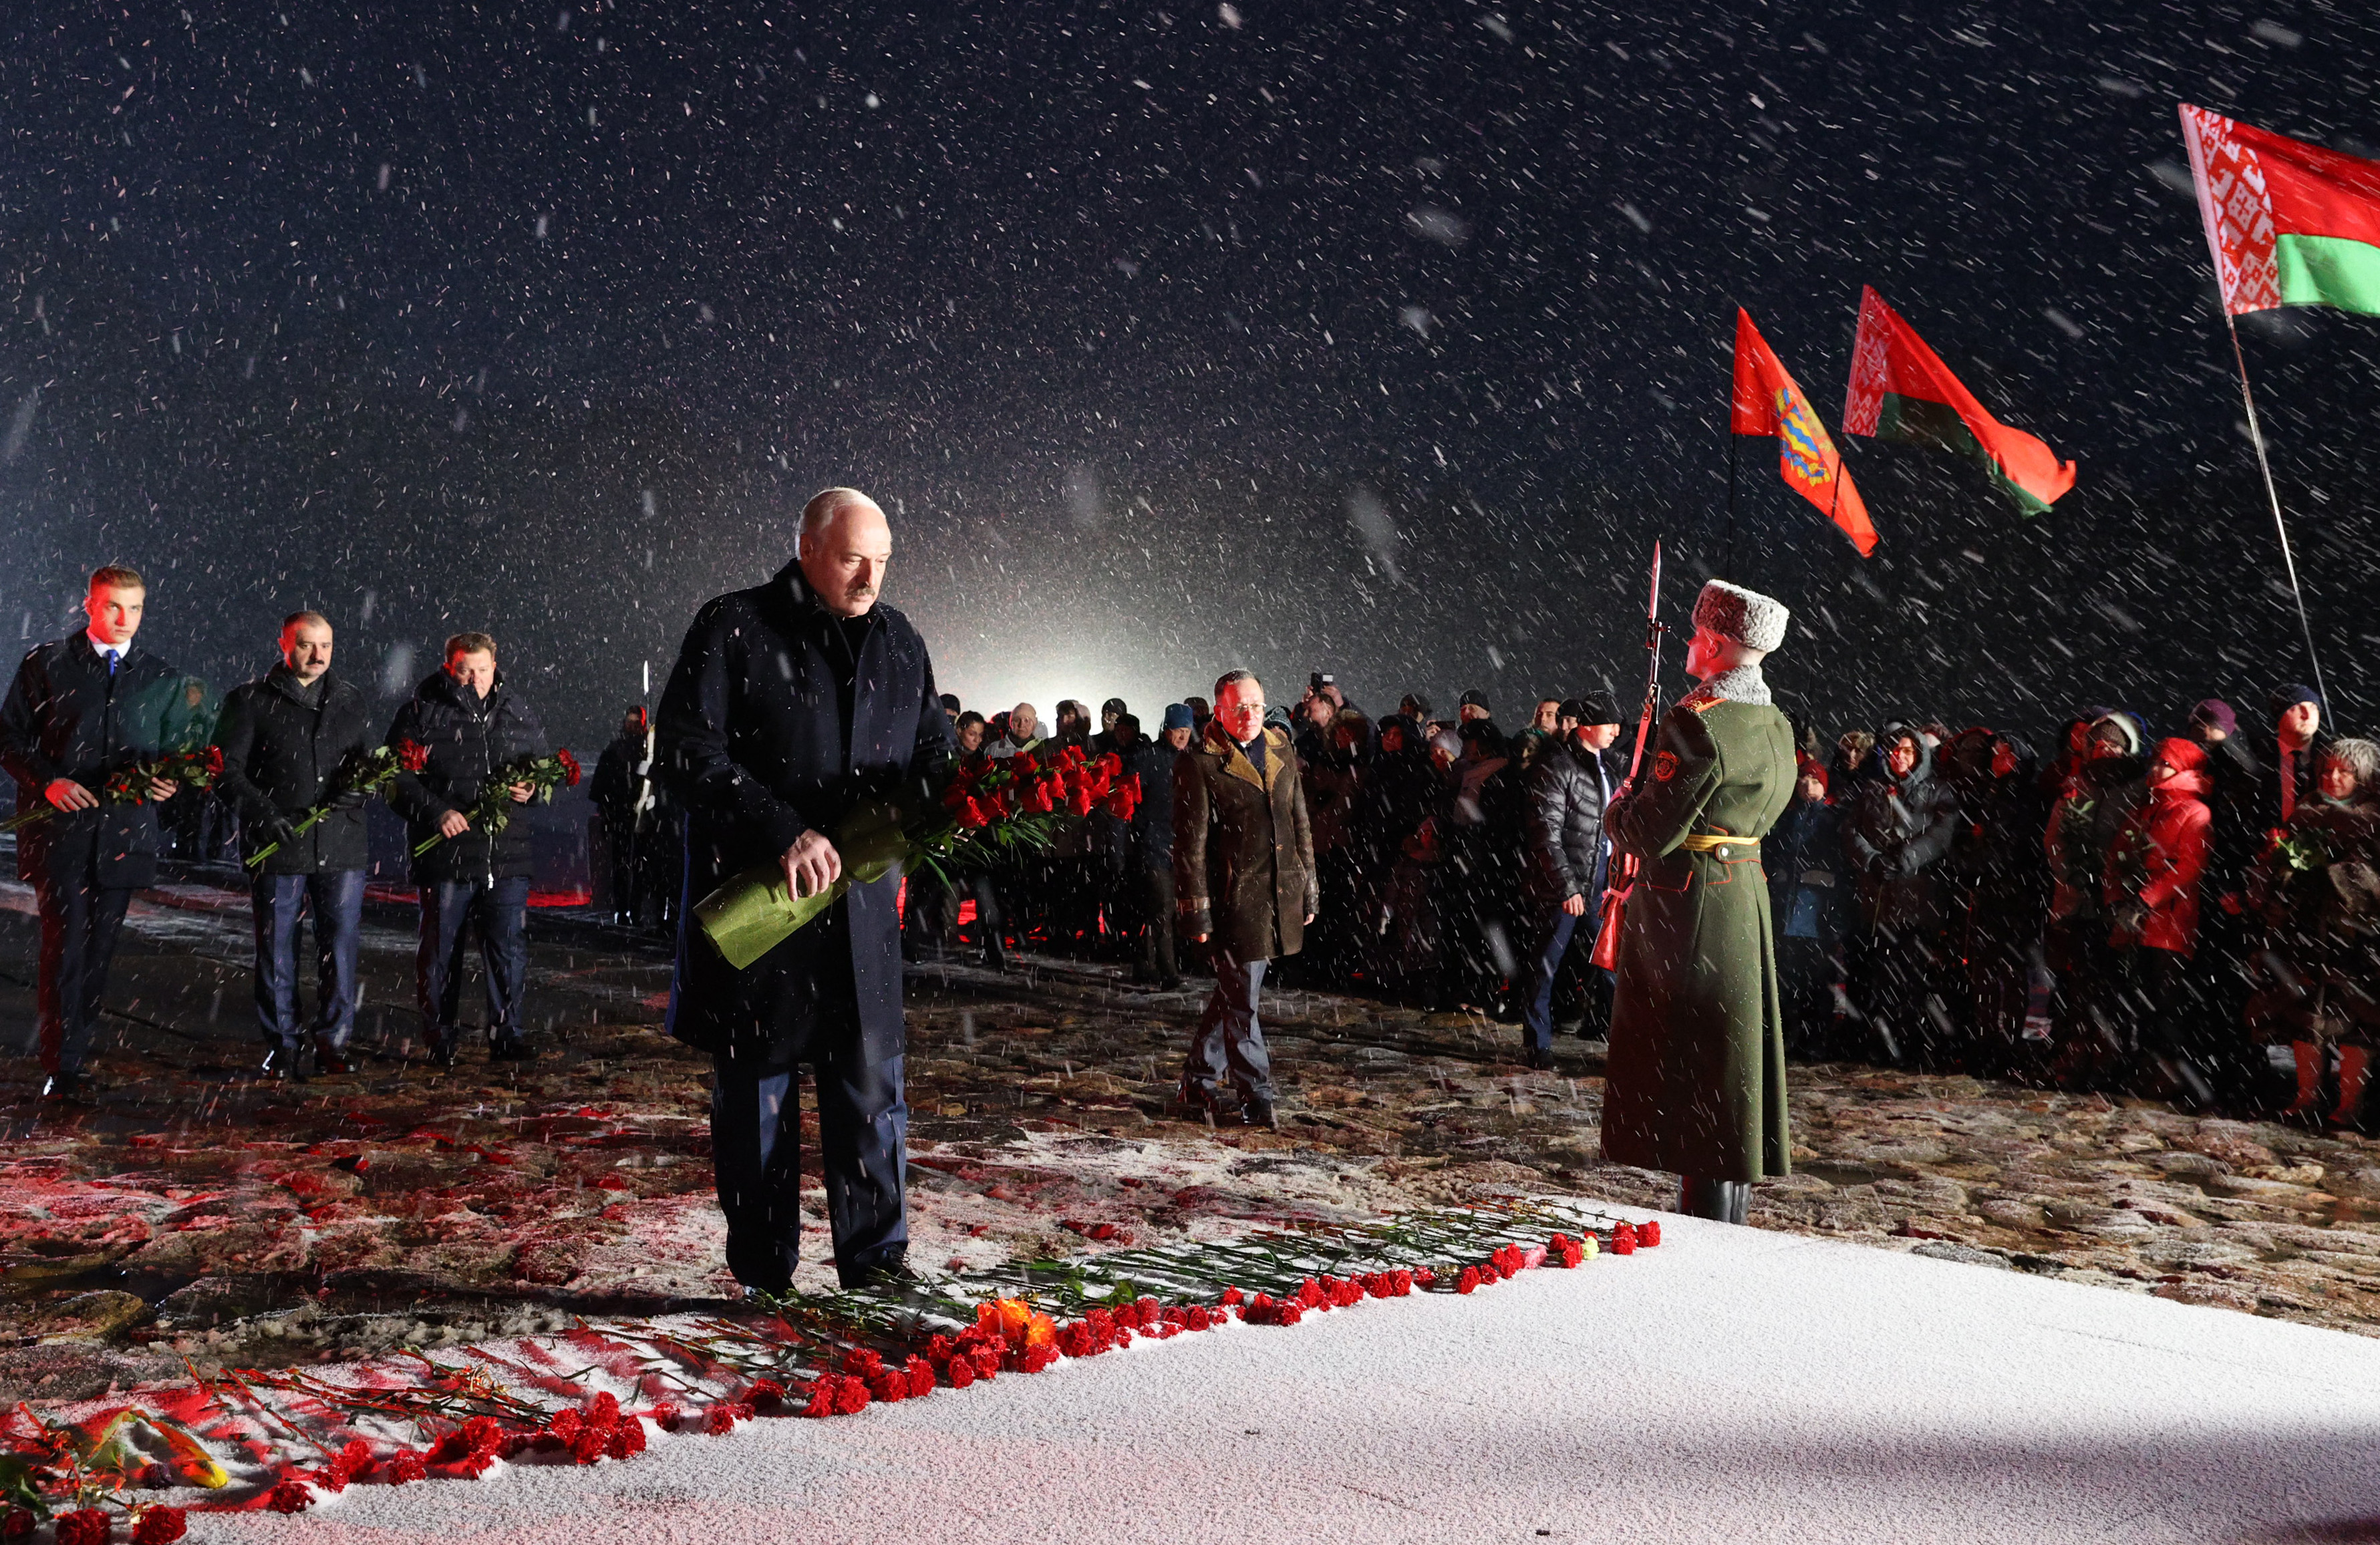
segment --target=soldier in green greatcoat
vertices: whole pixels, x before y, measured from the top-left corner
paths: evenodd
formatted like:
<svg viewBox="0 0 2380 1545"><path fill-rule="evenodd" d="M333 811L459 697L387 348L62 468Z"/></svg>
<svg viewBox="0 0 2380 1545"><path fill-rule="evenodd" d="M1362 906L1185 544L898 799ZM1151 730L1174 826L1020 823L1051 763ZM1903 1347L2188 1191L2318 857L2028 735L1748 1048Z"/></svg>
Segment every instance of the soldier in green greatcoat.
<svg viewBox="0 0 2380 1545"><path fill-rule="evenodd" d="M1790 612L1777 600L1716 579L1700 592L1685 670L1703 683L1661 719L1650 756L1606 819L1616 851L1636 861L1620 928L1602 1128L1603 1153L1610 1161L1682 1175L1682 1213L1743 1223L1751 1180L1791 1172L1779 986L1759 842L1784 811L1795 783L1794 739L1785 716L1772 705L1760 663L1783 639Z"/></svg>

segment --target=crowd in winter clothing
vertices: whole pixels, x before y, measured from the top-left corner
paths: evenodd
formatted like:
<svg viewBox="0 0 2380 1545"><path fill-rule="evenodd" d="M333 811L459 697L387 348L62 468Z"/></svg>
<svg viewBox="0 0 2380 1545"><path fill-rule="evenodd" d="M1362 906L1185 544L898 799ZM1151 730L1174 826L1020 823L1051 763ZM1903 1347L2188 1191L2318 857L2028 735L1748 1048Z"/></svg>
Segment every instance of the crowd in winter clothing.
<svg viewBox="0 0 2380 1545"><path fill-rule="evenodd" d="M2275 691L2252 727L2216 699L2190 708L2182 733L2160 737L2132 710L2097 706L2075 715L2045 748L2012 731L1900 719L1826 738L1798 720L1798 784L1792 803L1762 846L1789 1039L1795 1055L2012 1078L2051 1087L2169 1099L2194 1108L2358 1125L2380 1023L2380 743L2332 736L2318 692L2293 684ZM1629 770L1619 713L1608 694L1544 700L1510 733L1475 692L1442 719L1417 695L1375 719L1320 676L1293 707L1273 706L1270 722L1293 749L1309 818L1319 906L1298 953L1278 961L1277 980L1344 987L1518 1023L1524 1059L1547 1067L1554 1029L1599 1035L1609 978L1590 962L1609 881L1601 813ZM1156 737L1113 698L1097 716L1070 700L1047 728L1027 704L990 718L952 709L962 755L996 758L1060 744L1115 754L1145 791L1130 821L1104 815L1059 853L980 878L968 913L956 893L909 920L912 956L978 949L996 962L1014 945L1135 959L1141 980L1172 985L1184 958L1175 935L1172 778L1176 758L1208 736L1205 702L1172 705Z"/></svg>

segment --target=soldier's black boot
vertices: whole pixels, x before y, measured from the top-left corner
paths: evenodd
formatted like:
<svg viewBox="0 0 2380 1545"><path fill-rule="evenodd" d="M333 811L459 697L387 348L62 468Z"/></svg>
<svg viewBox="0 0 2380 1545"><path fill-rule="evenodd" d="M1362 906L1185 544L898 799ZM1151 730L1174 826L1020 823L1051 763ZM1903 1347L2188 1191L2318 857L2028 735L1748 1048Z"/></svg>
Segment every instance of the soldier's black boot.
<svg viewBox="0 0 2380 1545"><path fill-rule="evenodd" d="M1680 1211L1687 1215L1739 1225L1746 1223L1750 1188L1748 1183L1724 1181L1684 1175L1682 1178Z"/></svg>

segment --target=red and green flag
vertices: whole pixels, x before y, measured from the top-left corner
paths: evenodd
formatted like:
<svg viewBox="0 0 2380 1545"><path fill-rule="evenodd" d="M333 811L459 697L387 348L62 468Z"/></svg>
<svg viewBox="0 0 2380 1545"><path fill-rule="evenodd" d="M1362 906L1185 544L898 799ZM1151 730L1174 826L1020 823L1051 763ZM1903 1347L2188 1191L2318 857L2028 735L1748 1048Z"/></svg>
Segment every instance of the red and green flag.
<svg viewBox="0 0 2380 1545"><path fill-rule="evenodd" d="M2203 222L2228 314L2237 315L2290 305L2323 305L2362 314L2380 314L2380 163L2345 154L2259 129L2185 103L2179 108Z"/></svg>
<svg viewBox="0 0 2380 1545"><path fill-rule="evenodd" d="M1787 485L1827 513L1864 557L1873 551L1878 539L1862 501L1834 445L1799 386L1756 329L1747 312L1738 309L1730 428L1735 435L1774 436L1779 442L1780 475Z"/></svg>
<svg viewBox="0 0 2380 1545"><path fill-rule="evenodd" d="M2061 462L2042 440L1999 423L1873 288L1864 285L1852 373L1841 421L1844 432L1906 443L1933 445L1977 459L2026 515L2044 513L2075 483L2074 463Z"/></svg>

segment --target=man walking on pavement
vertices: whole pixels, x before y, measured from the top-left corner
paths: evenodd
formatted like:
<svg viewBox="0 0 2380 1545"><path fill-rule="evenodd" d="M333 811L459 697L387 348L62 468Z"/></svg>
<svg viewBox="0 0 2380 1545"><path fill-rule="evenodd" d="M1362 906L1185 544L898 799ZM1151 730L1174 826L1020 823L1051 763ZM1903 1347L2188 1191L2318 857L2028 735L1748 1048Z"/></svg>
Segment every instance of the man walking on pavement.
<svg viewBox="0 0 2380 1545"><path fill-rule="evenodd" d="M1239 669L1218 680L1214 713L1203 742L1181 754L1174 779L1174 875L1183 930L1196 943L1209 943L1217 982L1186 1058L1180 1102L1211 1117L1218 1112L1227 1076L1251 1125L1275 1126L1275 1092L1257 1009L1262 981L1270 959L1298 953L1319 902L1308 812L1289 733L1265 725L1265 692L1253 672Z"/></svg>
<svg viewBox="0 0 2380 1545"><path fill-rule="evenodd" d="M84 606L88 625L68 638L38 646L23 658L0 713L0 762L17 781L17 810L28 815L46 806L50 815L18 832L18 875L34 887L41 925L37 1001L39 1048L46 1077L42 1097L61 1102L88 1101L99 1089L85 1065L121 925L135 890L154 881L161 843L157 804L179 791L172 781L152 780L146 802L103 803L100 792L112 775L164 749L169 721L188 679L134 643L145 613L146 580L129 567L109 565L91 573Z"/></svg>
<svg viewBox="0 0 2380 1545"><path fill-rule="evenodd" d="M533 1061L522 1013L527 961L525 925L533 863L528 824L514 818L494 833L476 828L473 815L508 765L551 750L541 725L528 703L504 682L498 669L496 640L483 632L466 632L447 639L444 668L420 683L393 721L386 742L401 751L408 743L427 750L427 764L419 771L401 772L392 783L388 803L408 821L408 842L414 849L438 839L411 861L421 910L416 989L430 1056L441 1066L453 1068L459 1052L461 974L459 948L466 921L475 921L480 933L488 1010L487 1039L491 1062ZM536 791L521 782L508 790L513 803L527 803Z"/></svg>
<svg viewBox="0 0 2380 1545"><path fill-rule="evenodd" d="M320 613L303 610L285 619L281 631L282 664L226 694L215 738L225 762L217 791L240 815L243 858L249 859L256 952L255 996L268 1077L298 1075L304 1020L300 1004L298 943L301 912L310 912L317 955L317 1006L310 1035L318 1072L343 1075L358 1003L358 943L369 851L363 796L350 796L301 836L293 824L326 796L338 774L375 744L362 692L331 670L334 630Z"/></svg>

